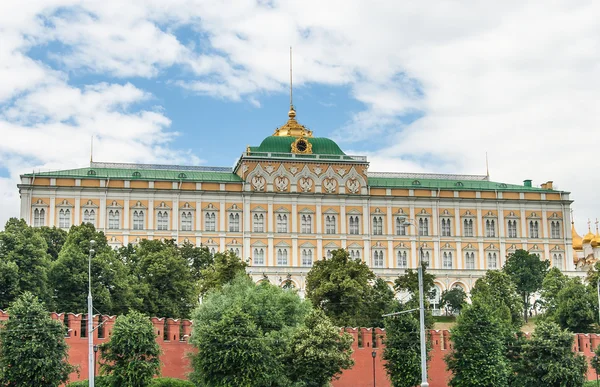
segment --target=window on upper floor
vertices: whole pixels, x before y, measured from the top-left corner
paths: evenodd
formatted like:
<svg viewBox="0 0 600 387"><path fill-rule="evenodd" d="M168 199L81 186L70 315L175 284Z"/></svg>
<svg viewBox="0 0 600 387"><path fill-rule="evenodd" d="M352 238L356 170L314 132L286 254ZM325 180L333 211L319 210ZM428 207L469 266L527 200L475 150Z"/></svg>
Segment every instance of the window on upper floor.
<svg viewBox="0 0 600 387"><path fill-rule="evenodd" d="M96 221L96 214L94 209L85 209L83 215L83 222L86 223L90 223L93 225L95 225Z"/></svg>
<svg viewBox="0 0 600 387"><path fill-rule="evenodd" d="M313 262L313 253L312 249L302 249L301 256L301 265L307 267L308 267L312 266Z"/></svg>
<svg viewBox="0 0 600 387"><path fill-rule="evenodd" d="M277 266L287 266L288 264L288 253L287 249L283 248L279 248L278 250L277 248Z"/></svg>
<svg viewBox="0 0 600 387"><path fill-rule="evenodd" d="M306 233L304 234L312 233L312 216L309 214L303 214L301 217L301 233Z"/></svg>
<svg viewBox="0 0 600 387"><path fill-rule="evenodd" d="M488 269L492 270L497 269L498 265L497 258L497 253L493 252L495 253L488 253Z"/></svg>
<svg viewBox="0 0 600 387"><path fill-rule="evenodd" d="M144 211L142 210L135 210L133 213L133 229L136 230L143 230L144 228Z"/></svg>
<svg viewBox="0 0 600 387"><path fill-rule="evenodd" d="M529 223L529 229L530 233L529 234L530 238L539 238L539 222L536 220L531 220Z"/></svg>
<svg viewBox="0 0 600 387"><path fill-rule="evenodd" d="M442 218L441 223L441 236L443 236L447 237L451 236L451 219L449 218Z"/></svg>
<svg viewBox="0 0 600 387"><path fill-rule="evenodd" d="M264 265L265 263L265 252L263 248L256 248L254 249L253 260L253 265L260 266Z"/></svg>
<svg viewBox="0 0 600 387"><path fill-rule="evenodd" d="M36 208L34 211L34 227L38 227L45 226L45 209L40 209Z"/></svg>
<svg viewBox="0 0 600 387"><path fill-rule="evenodd" d="M554 253L553 256L553 263L552 261L553 267L558 267L556 268L562 269L563 265L563 255L560 253Z"/></svg>
<svg viewBox="0 0 600 387"><path fill-rule="evenodd" d="M384 266L384 255L383 251L379 250L375 250L373 253L373 267L378 268L383 268Z"/></svg>
<svg viewBox="0 0 600 387"><path fill-rule="evenodd" d="M453 261L452 252L444 252L442 258L442 265L443 269L452 269L453 265Z"/></svg>
<svg viewBox="0 0 600 387"><path fill-rule="evenodd" d="M429 219L427 218L419 218L419 235L422 236L428 236L429 234Z"/></svg>
<svg viewBox="0 0 600 387"><path fill-rule="evenodd" d="M361 253L359 249L351 249L349 252L351 258L354 259L360 259L361 257Z"/></svg>
<svg viewBox="0 0 600 387"><path fill-rule="evenodd" d="M474 252L466 252L465 255L465 263L466 269L472 270L475 269L475 256Z"/></svg>
<svg viewBox="0 0 600 387"><path fill-rule="evenodd" d="M231 253L238 257L240 257L240 249L238 248L231 247L229 250Z"/></svg>
<svg viewBox="0 0 600 387"><path fill-rule="evenodd" d="M464 236L467 237L472 237L474 236L473 225L473 219L464 219L463 223L464 227Z"/></svg>
<svg viewBox="0 0 600 387"><path fill-rule="evenodd" d="M430 256L430 252L428 251L421 251L421 261L429 268L431 265Z"/></svg>
<svg viewBox="0 0 600 387"><path fill-rule="evenodd" d="M216 214L213 212L206 212L205 215L205 231L216 231Z"/></svg>
<svg viewBox="0 0 600 387"><path fill-rule="evenodd" d="M71 224L71 213L69 209L60 209L59 214L59 228L69 228Z"/></svg>
<svg viewBox="0 0 600 387"><path fill-rule="evenodd" d="M485 225L486 223L486 237L496 237L496 223L494 219L487 219Z"/></svg>
<svg viewBox="0 0 600 387"><path fill-rule="evenodd" d="M191 211L184 211L182 212L181 213L181 218L180 220L181 224L180 226L182 231L192 231L193 219L193 215Z"/></svg>
<svg viewBox="0 0 600 387"><path fill-rule="evenodd" d="M108 214L108 228L111 229L119 229L120 227L120 214L119 210L110 210Z"/></svg>
<svg viewBox="0 0 600 387"><path fill-rule="evenodd" d="M406 226L404 223L403 219L399 217L397 217L395 222L396 228L396 235L401 236L406 236Z"/></svg>
<svg viewBox="0 0 600 387"><path fill-rule="evenodd" d="M169 215L167 211L158 211L157 216L157 230L161 231L165 231L169 229Z"/></svg>
<svg viewBox="0 0 600 387"><path fill-rule="evenodd" d="M508 220L508 237L511 238L517 238L517 221L515 220Z"/></svg>
<svg viewBox="0 0 600 387"><path fill-rule="evenodd" d="M560 229L561 229L561 225L559 221L551 221L550 226L551 224L551 238L556 239L557 239L561 238L561 234Z"/></svg>
<svg viewBox="0 0 600 387"><path fill-rule="evenodd" d="M253 232L264 232L264 214L262 213L255 213L253 216Z"/></svg>
<svg viewBox="0 0 600 387"><path fill-rule="evenodd" d="M373 231L373 235L382 235L383 233L383 218L380 216L374 216L373 219L372 225Z"/></svg>
<svg viewBox="0 0 600 387"><path fill-rule="evenodd" d="M326 234L335 234L336 232L336 217L333 215L327 215L325 219L325 222Z"/></svg>
<svg viewBox="0 0 600 387"><path fill-rule="evenodd" d="M407 268L408 266L408 262L407 251L403 250L397 252L397 266L400 268Z"/></svg>
<svg viewBox="0 0 600 387"><path fill-rule="evenodd" d="M359 223L359 217L357 216L350 216L349 219L349 234L354 235L358 235L360 226Z"/></svg>
<svg viewBox="0 0 600 387"><path fill-rule="evenodd" d="M280 233L287 233L288 231L288 218L286 214L277 214L277 232Z"/></svg>
<svg viewBox="0 0 600 387"><path fill-rule="evenodd" d="M240 217L239 213L230 213L229 216L229 231L232 232L239 232L240 230Z"/></svg>

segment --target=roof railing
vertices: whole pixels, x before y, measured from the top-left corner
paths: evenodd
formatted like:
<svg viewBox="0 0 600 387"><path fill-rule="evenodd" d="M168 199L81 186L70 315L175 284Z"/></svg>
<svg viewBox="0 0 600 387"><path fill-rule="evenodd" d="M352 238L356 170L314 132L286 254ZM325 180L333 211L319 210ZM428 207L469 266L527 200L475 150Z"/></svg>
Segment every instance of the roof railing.
<svg viewBox="0 0 600 387"><path fill-rule="evenodd" d="M254 151L252 152L244 152L242 155L243 158L269 158L296 159L310 161L310 160L331 161L352 161L367 162L367 156L343 155L315 154L302 154L279 152L262 152Z"/></svg>
<svg viewBox="0 0 600 387"><path fill-rule="evenodd" d="M229 167L194 166L171 165L159 164L147 164L125 163L95 162L91 162L90 168L98 168L121 169L144 170L159 170L182 171L212 172L232 173L233 169Z"/></svg>
<svg viewBox="0 0 600 387"><path fill-rule="evenodd" d="M478 181L489 181L489 177L485 175L471 175L449 174L422 173L384 172L371 172L367 172L367 176L373 178L399 178L422 179L447 180L455 180Z"/></svg>

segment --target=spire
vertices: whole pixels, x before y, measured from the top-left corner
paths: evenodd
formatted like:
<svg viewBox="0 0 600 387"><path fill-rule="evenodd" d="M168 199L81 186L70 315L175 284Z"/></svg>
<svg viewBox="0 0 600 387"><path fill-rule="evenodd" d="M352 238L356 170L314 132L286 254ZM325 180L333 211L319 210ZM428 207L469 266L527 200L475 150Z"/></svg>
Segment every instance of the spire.
<svg viewBox="0 0 600 387"><path fill-rule="evenodd" d="M290 111L292 111L294 110L293 103L293 95L292 70L293 66L292 55L292 48L290 45L290 64L289 62L290 68Z"/></svg>
<svg viewBox="0 0 600 387"><path fill-rule="evenodd" d="M93 140L94 136L92 134L91 138L91 142L90 155L90 166L93 162Z"/></svg>
<svg viewBox="0 0 600 387"><path fill-rule="evenodd" d="M488 155L487 150L486 152L486 174L488 181L490 176L489 172Z"/></svg>

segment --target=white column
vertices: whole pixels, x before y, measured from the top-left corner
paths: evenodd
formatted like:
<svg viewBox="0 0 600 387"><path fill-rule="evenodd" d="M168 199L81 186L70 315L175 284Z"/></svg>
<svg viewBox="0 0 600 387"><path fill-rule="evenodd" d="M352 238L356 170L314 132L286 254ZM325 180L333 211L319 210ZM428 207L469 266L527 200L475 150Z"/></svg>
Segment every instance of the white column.
<svg viewBox="0 0 600 387"><path fill-rule="evenodd" d="M81 202L80 198L75 198L74 201L74 205L73 224L76 225L80 225L81 223L81 206L80 202Z"/></svg>
<svg viewBox="0 0 600 387"><path fill-rule="evenodd" d="M248 196L244 196L243 205L243 224L242 228L243 234L243 243L242 254L244 260L251 257L250 234L252 230L251 225L250 203L250 199Z"/></svg>
<svg viewBox="0 0 600 387"><path fill-rule="evenodd" d="M123 214L123 229L128 231L132 228L130 222L130 208L129 199L125 199L124 201Z"/></svg>
<svg viewBox="0 0 600 387"><path fill-rule="evenodd" d="M106 205L106 196L105 196L100 199L100 203L98 217L98 228L101 230L105 231L106 229L106 220L107 216Z"/></svg>
<svg viewBox="0 0 600 387"><path fill-rule="evenodd" d="M147 221L148 219L147 229L148 231L153 232L155 228L154 221L154 216L155 210L154 201L155 200L152 199L148 200L148 208L147 213L148 211Z"/></svg>
<svg viewBox="0 0 600 387"><path fill-rule="evenodd" d="M50 198L49 208L48 225L50 227L55 226L57 225L56 218L56 199L54 195L54 193Z"/></svg>
<svg viewBox="0 0 600 387"><path fill-rule="evenodd" d="M226 204L224 200L220 200L220 206L219 217L220 221L219 222L219 226L216 231L224 232L227 230L226 217ZM224 251L224 246L222 246L220 251Z"/></svg>
<svg viewBox="0 0 600 387"><path fill-rule="evenodd" d="M31 217L31 212L32 204L31 193L28 189L27 191L23 190L21 193L20 208L20 218L25 219L28 225L32 225L33 221Z"/></svg>

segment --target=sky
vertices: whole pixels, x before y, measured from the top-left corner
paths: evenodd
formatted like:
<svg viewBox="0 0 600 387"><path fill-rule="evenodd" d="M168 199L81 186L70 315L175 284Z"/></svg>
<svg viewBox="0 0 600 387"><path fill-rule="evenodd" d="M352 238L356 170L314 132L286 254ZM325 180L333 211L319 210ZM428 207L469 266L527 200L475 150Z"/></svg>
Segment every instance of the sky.
<svg viewBox="0 0 600 387"><path fill-rule="evenodd" d="M598 168L600 140L600 1L497 1L261 0L4 0L0 2L0 223L19 214L18 175L32 171L83 167L89 164L91 137L94 141L94 161L231 166L248 145L257 145L286 121L289 107L289 46L293 47L294 100L298 121L310 128L316 136L334 138L346 153L368 156L372 171L388 171L485 174L485 158L488 153L491 180L519 184L530 178L536 186L551 179L559 189L571 192L578 231L585 235L588 218L600 217Z"/></svg>

